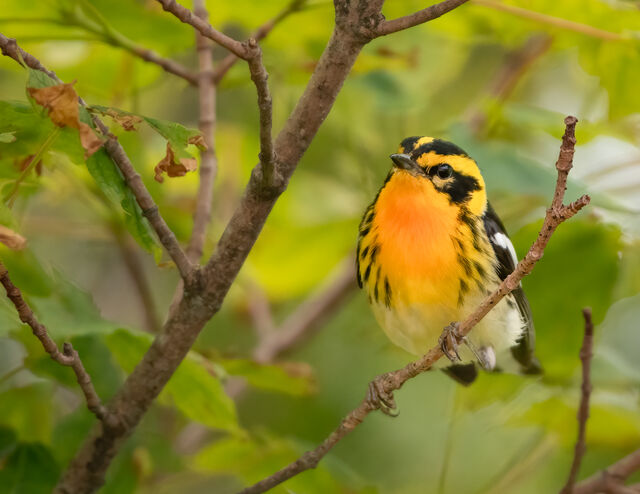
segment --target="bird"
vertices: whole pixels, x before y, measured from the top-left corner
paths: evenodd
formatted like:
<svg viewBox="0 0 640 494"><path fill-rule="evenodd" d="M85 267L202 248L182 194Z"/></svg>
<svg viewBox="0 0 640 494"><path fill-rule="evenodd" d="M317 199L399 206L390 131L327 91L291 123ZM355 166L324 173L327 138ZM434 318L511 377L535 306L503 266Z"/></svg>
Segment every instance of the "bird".
<svg viewBox="0 0 640 494"><path fill-rule="evenodd" d="M514 270L518 262L515 250L502 222L488 200L485 183L476 161L454 143L431 137L412 136L402 141L396 154L391 154L392 167L373 201L365 211L359 226L356 257L357 283L366 293L376 319L392 343L415 355L421 355L438 343L453 363L445 361L444 372L461 384L469 385L477 378L479 366L488 371L512 369L525 374L538 374L543 371L535 353L535 332L530 305L521 286L517 287L490 311L463 340L465 344L458 348L455 321L461 321ZM373 389L372 400L381 399Z"/></svg>

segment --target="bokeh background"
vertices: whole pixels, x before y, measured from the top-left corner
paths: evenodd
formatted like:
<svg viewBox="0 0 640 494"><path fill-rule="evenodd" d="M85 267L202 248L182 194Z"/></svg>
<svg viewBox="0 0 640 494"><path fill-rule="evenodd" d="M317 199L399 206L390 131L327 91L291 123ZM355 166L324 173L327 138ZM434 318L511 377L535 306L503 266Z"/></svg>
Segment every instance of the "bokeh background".
<svg viewBox="0 0 640 494"><path fill-rule="evenodd" d="M572 457L580 379L578 353L583 331L581 307L592 306L596 328L592 406L581 478L603 468L640 445L640 148L640 2L629 0L474 0L434 22L375 41L365 48L333 108L271 216L219 314L207 325L190 355L113 464L102 493L230 493L273 472L322 440L363 397L368 382L376 375L406 364L412 357L391 345L376 325L363 294L342 279L349 276L360 216L375 194L391 165L387 157L407 135L432 135L455 141L479 162L493 203L522 256L536 235L553 190L557 154L565 114L578 116L578 144L567 199L589 191L593 205L560 227L532 275L524 281L537 328L539 357L546 371L542 378L484 374L472 387L462 389L438 371L420 375L396 394L401 414L394 419L374 413L317 467L273 490L280 493L536 493L557 491L564 483ZM24 95L28 73L7 57L0 59L0 133L14 132L15 142L0 142L1 222L26 237L29 246L17 252L0 245L0 257L57 342L72 339L104 400L113 395L149 343L156 323L165 319L177 279L176 271L133 219L107 197L89 173L73 135L64 133L43 156L41 168L29 175L11 201L7 201L25 158L36 153L52 129ZM69 83L87 101L197 128L198 90L126 50L131 41L196 68L194 33L150 0L3 0L0 29ZM71 371L52 362L6 300L0 296L0 492L47 493L95 420L85 408ZM214 218L204 254L209 255L240 197L259 149L256 97L245 64L237 64L218 87L216 140L219 168L214 195ZM274 131L279 129L295 105L334 25L332 2L311 0L277 26L262 44L274 102ZM137 132L125 132L112 126L180 241L188 241L198 174L155 182L152 169L165 153L165 140L142 124ZM307 338L270 362L255 363L255 350L264 332L277 331L301 303L339 284L339 302L327 309ZM240 39L286 7L286 0L208 0L213 25ZM421 0L392 0L383 9L388 19L425 7ZM139 292L147 284L154 318L147 314ZM216 63L225 56L224 49L214 49Z"/></svg>

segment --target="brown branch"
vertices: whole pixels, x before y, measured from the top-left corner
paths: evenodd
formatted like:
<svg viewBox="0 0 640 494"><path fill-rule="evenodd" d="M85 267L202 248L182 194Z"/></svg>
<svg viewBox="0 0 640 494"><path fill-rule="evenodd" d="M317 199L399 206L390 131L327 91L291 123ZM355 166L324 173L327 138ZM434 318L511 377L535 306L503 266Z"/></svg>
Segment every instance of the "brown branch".
<svg viewBox="0 0 640 494"><path fill-rule="evenodd" d="M591 309L586 308L582 310L585 322L583 343L580 352L580 357L582 364L582 374L581 397L580 404L577 415L578 425L578 434L575 446L574 456L567 482L559 494L572 494L574 486L586 448L586 426L589 416L589 404L592 387L590 370L593 353L593 333L594 329L591 314Z"/></svg>
<svg viewBox="0 0 640 494"><path fill-rule="evenodd" d="M626 492L633 493L632 487L626 488L623 483L629 477L634 473L640 470L640 449L638 449L618 461L600 473L595 474L577 484L573 489L572 494L590 494L622 492L620 489L626 489Z"/></svg>
<svg viewBox="0 0 640 494"><path fill-rule="evenodd" d="M216 30L204 19L195 15L188 9L177 4L175 0L156 0L163 5L163 9L171 13L183 22L191 25L202 35L212 40L226 48L236 56L247 61L252 79L256 87L258 98L258 105L260 117L260 146L261 178L263 187L269 187L273 180L274 166L276 159L271 133L272 129L272 102L268 85L268 75L262 60L262 52L256 40L251 38L245 42L240 42L231 38Z"/></svg>
<svg viewBox="0 0 640 494"><path fill-rule="evenodd" d="M21 321L31 327L33 333L41 343L44 349L53 360L64 366L71 367L76 376L79 385L84 395L87 407L100 421L105 422L110 419L107 409L102 404L96 392L90 377L83 365L78 353L69 342L64 342L62 352L48 334L46 327L39 322L32 310L22 296L21 292L12 282L5 266L0 261L0 282L4 286L7 296L15 307Z"/></svg>
<svg viewBox="0 0 640 494"><path fill-rule="evenodd" d="M243 43L232 38L215 29L205 20L197 16L190 10L180 5L174 0L156 0L161 4L164 10L171 13L178 18L181 22L192 25L195 28L204 36L227 49L236 56L243 59L247 59L247 49Z"/></svg>
<svg viewBox="0 0 640 494"><path fill-rule="evenodd" d="M260 338L258 346L254 349L253 356L256 361L262 363L271 363L281 355L311 336L316 328L337 308L343 303L348 294L356 288L353 259L350 255L348 261L327 287L319 290L299 305L285 320L281 325L279 329L267 332Z"/></svg>
<svg viewBox="0 0 640 494"><path fill-rule="evenodd" d="M260 41L266 37L276 25L293 13L301 9L304 4L308 0L292 0L289 4L272 19L268 21L257 29L250 37L258 41ZM226 74L239 59L237 56L231 53L222 60L218 64L212 75L213 82L217 85L219 84Z"/></svg>
<svg viewBox="0 0 640 494"><path fill-rule="evenodd" d="M193 266L180 246L175 236L160 214L158 207L151 196L116 137L111 134L108 128L95 114L93 120L97 127L107 138L105 149L113 161L118 167L128 185L133 193L140 208L156 233L160 242L176 265L183 279L189 278L193 272ZM30 68L44 72L58 82L62 83L55 73L47 70L37 59L20 48L14 39L9 38L0 33L0 49L3 55L10 57L22 65L23 61ZM80 104L85 105L84 101L80 99Z"/></svg>
<svg viewBox="0 0 640 494"><path fill-rule="evenodd" d="M262 59L262 52L257 42L253 39L249 39L247 45L249 52L248 59L248 63L252 81L256 87L258 103L260 128L260 149L259 158L261 165L262 180L265 187L269 187L273 180L274 169L276 158L272 137L272 101L268 84L268 74L264 66Z"/></svg>
<svg viewBox="0 0 640 494"><path fill-rule="evenodd" d="M197 79L199 92L199 129L204 138L207 149L201 152L201 160L199 174L199 186L193 218L193 227L190 241L186 253L192 262L199 262L202 256L208 227L211 217L213 187L217 173L217 159L215 149L216 101L216 89L211 77L213 68L212 51L212 42L196 30L196 47L198 56L199 70ZM204 5L204 0L194 0L194 9L196 16L206 22L208 17L208 13Z"/></svg>
<svg viewBox="0 0 640 494"><path fill-rule="evenodd" d="M441 2L409 15L399 18L382 22L378 26L373 32L373 37L378 37L387 35L416 26L423 23L430 21L439 17L467 2L469 0L445 0Z"/></svg>
<svg viewBox="0 0 640 494"><path fill-rule="evenodd" d="M566 127L556 167L558 175L555 191L551 206L547 211L542 228L536 240L523 260L519 262L514 271L500 284L498 288L479 305L474 312L458 325L457 332L462 338L505 296L518 287L523 277L530 273L536 263L540 259L551 236L559 224L575 215L578 211L589 203L589 196L583 196L570 205L563 205L563 201L568 173L571 169L575 144L575 126L578 120L574 117L566 117L565 122ZM306 453L299 459L265 479L243 490L240 494L256 494L264 492L310 468L315 468L322 458L342 439L351 432L373 411L380 408L380 404L374 404L366 397L358 407L349 413L335 430L315 449ZM436 345L421 358L398 370L381 375L372 384L386 396L389 402L393 401L392 393L400 388L410 379L430 369L434 363L444 355L440 345Z"/></svg>

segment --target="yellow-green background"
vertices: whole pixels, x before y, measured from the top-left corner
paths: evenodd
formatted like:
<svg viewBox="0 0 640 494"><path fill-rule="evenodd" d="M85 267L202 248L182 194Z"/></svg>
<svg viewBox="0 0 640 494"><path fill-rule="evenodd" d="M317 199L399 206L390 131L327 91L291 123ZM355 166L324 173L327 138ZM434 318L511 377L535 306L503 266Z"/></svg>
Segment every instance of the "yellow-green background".
<svg viewBox="0 0 640 494"><path fill-rule="evenodd" d="M582 475L587 476L640 446L640 240L640 40L640 2L617 0L518 0L508 4L621 35L616 41L524 18L472 2L431 23L377 40L365 48L331 111L271 216L220 312L206 327L192 352L111 467L103 493L231 493L281 467L322 440L363 397L369 379L406 363L411 357L388 343L375 323L362 293L352 291L312 338L278 361L306 365L259 368L249 361L256 338L247 307L257 287L266 294L278 323L337 271L354 247L360 214L369 203L389 168L388 154L408 135L430 135L452 139L478 160L492 199L522 256L533 240L553 190L555 161L565 114L578 115L578 143L568 200L588 190L593 205L560 228L531 276L524 281L537 328L539 357L547 372L540 378L485 374L471 388L461 388L438 372L417 377L396 394L401 413L396 420L374 413L315 469L273 490L282 493L535 493L559 491L568 472L576 430L582 307L591 306L597 324L592 403ZM72 132L61 135L45 157L42 175L27 178L12 209L0 205L0 220L29 239L27 249L16 254L1 246L0 257L57 342L71 337L104 400L112 396L150 341L137 295L113 236L126 228L121 207L102 196L85 165ZM105 42L101 20L124 37L195 68L194 32L149 0L4 0L0 17L0 30L70 83L86 101L197 127L197 91L183 81ZM95 419L85 408L71 371L53 364L4 298L0 302L0 493L48 493ZM259 151L256 95L244 64L238 63L219 88L216 138L219 169L213 200L214 220L205 250L209 254L237 202ZM333 27L332 2L309 0L306 9L282 21L262 44L274 103L274 131L279 131L302 91ZM28 73L7 57L0 59L0 101L0 133L16 131L14 143L0 143L0 190L4 198L19 175L14 163L35 152L50 131L47 120L32 111L24 92ZM155 182L152 168L164 156L165 140L142 125L136 133L123 133L112 126L180 241L188 241L198 175ZM284 0L208 0L212 24L241 39L285 6ZM535 36L551 36L551 48L520 75L506 101L491 96L492 82L509 61L509 55ZM138 250L161 320L166 314L178 275L149 243ZM391 19L426 6L418 0L389 0L383 12ZM233 400L223 393L233 374L249 377L249 389ZM487 115L487 124L475 132L467 125L478 111ZM18 100L27 116L15 114ZM226 54L216 47L216 62Z"/></svg>

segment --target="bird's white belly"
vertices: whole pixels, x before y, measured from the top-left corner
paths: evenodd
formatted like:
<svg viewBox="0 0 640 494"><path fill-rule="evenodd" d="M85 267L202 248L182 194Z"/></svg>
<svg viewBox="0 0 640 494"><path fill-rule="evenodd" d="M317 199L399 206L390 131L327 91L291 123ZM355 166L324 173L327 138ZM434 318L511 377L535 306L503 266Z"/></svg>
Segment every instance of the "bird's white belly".
<svg viewBox="0 0 640 494"><path fill-rule="evenodd" d="M462 307L454 309L438 305L419 305L388 307L379 303L372 304L375 317L391 341L412 354L421 355L437 344L444 327L455 321L461 321L477 307L485 295L477 294L466 298ZM507 296L487 314L471 331L468 336L472 344L479 348L491 347L498 355L513 346L523 331L524 325L515 303L509 304ZM475 360L474 356L465 345L461 345L459 353L464 362ZM451 364L447 359L440 359L440 365Z"/></svg>

